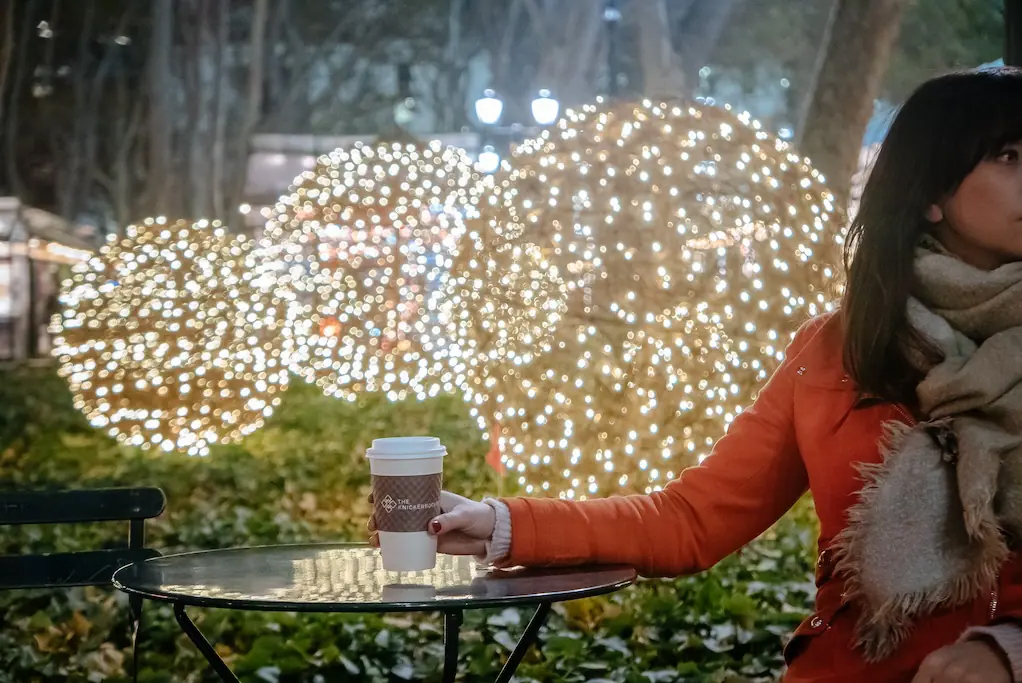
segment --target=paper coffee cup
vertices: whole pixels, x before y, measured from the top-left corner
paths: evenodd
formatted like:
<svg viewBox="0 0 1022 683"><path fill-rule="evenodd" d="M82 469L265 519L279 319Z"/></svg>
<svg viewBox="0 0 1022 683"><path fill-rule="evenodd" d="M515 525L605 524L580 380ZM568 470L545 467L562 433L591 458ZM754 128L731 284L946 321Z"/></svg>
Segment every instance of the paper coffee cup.
<svg viewBox="0 0 1022 683"><path fill-rule="evenodd" d="M436 563L437 539L426 531L429 521L441 513L440 502L443 462L446 450L436 437L392 437L376 439L367 451L372 477L375 522L378 533L384 569L390 571L420 571L434 568Z"/></svg>

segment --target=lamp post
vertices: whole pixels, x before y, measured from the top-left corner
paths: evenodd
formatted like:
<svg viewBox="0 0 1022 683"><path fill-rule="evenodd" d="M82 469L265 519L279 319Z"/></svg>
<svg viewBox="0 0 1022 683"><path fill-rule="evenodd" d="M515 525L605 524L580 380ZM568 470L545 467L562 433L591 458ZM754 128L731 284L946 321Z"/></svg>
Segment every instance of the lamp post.
<svg viewBox="0 0 1022 683"><path fill-rule="evenodd" d="M503 112L504 104L496 95L495 91L491 89L486 89L482 97L475 102L475 110L477 118L483 125L496 125L499 121Z"/></svg>
<svg viewBox="0 0 1022 683"><path fill-rule="evenodd" d="M499 125L505 109L505 103L493 89L486 89L480 98L475 101L474 108L476 118L481 127L484 145L477 159L476 169L483 173L493 173L500 167L500 155L493 141L499 137L511 142L523 134L529 135L534 134L541 128L553 125L558 119L560 112L560 103L548 89L540 89L530 105L534 126L525 126L515 123L508 125Z"/></svg>
<svg viewBox="0 0 1022 683"><path fill-rule="evenodd" d="M549 126L556 122L560 112L560 106L559 102L548 89L540 89L530 104L530 108L535 125L541 127ZM486 89L481 97L475 101L474 106L476 117L480 124L487 127L496 127L502 117L504 109L504 103L493 89ZM510 130L510 126L505 129Z"/></svg>
<svg viewBox="0 0 1022 683"><path fill-rule="evenodd" d="M536 97L531 104L531 109L533 117L536 123L541 126L548 126L553 124L557 120L559 112L559 102L553 98L549 90L541 89Z"/></svg>
<svg viewBox="0 0 1022 683"><path fill-rule="evenodd" d="M604 10L603 17L606 27L608 46L608 95L613 98L617 96L619 91L618 40L618 30L622 16L617 0L607 0Z"/></svg>
<svg viewBox="0 0 1022 683"><path fill-rule="evenodd" d="M485 145L478 156L476 167L479 172L486 174L490 174L496 172L500 165L500 156L492 145Z"/></svg>

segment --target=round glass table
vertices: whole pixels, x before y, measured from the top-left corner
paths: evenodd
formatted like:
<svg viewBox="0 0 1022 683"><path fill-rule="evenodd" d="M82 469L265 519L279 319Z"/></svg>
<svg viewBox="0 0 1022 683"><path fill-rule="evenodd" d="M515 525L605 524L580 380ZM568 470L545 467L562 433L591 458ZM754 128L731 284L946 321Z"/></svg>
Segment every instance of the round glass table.
<svg viewBox="0 0 1022 683"><path fill-rule="evenodd" d="M435 611L444 613L445 660L443 682L456 680L459 632L465 609L534 605L538 608L496 680L507 683L538 634L553 603L611 593L632 584L638 576L633 568L614 566L503 570L481 566L471 557L438 555L436 567L427 571L395 572L384 570L379 550L363 544L331 544L266 546L190 552L154 558L123 567L114 574L113 583L119 590L148 599L173 603L176 620L223 681L239 681L184 611L187 606L262 611L316 612L390 612Z"/></svg>

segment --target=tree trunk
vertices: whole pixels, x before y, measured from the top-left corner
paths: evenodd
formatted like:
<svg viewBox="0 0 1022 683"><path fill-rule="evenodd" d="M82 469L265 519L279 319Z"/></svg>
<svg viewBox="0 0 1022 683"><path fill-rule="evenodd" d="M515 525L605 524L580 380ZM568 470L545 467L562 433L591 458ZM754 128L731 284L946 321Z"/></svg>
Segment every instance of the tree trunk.
<svg viewBox="0 0 1022 683"><path fill-rule="evenodd" d="M7 82L15 44L14 35L15 11L14 13L15 2L8 2L5 14L1 19L3 26L3 36L0 40L0 131L3 130L4 105L7 93Z"/></svg>
<svg viewBox="0 0 1022 683"><path fill-rule="evenodd" d="M295 58L287 43L283 24L288 21L291 9L290 4L291 0L278 0L273 6L273 13L268 22L266 42L269 47L271 58L267 66L266 85L264 96L264 105L268 111L274 111L283 94L291 61Z"/></svg>
<svg viewBox="0 0 1022 683"><path fill-rule="evenodd" d="M224 95L223 90L227 82L225 76L227 68L225 57L225 48L228 44L229 35L230 0L218 0L215 69L216 67L216 78L214 88L214 120L213 143L211 147L212 188L213 194L212 199L214 215L224 221L228 217L225 199L225 176L224 169L225 157L226 109L227 99Z"/></svg>
<svg viewBox="0 0 1022 683"><path fill-rule="evenodd" d="M212 39L207 14L209 7L205 0L191 0L185 27L183 73L188 123L186 136L179 148L186 149L186 158L180 166L189 186L187 201L188 215L193 218L208 217L211 206L211 169L208 164L209 137L212 129L207 102L207 67Z"/></svg>
<svg viewBox="0 0 1022 683"><path fill-rule="evenodd" d="M685 93L686 81L681 58L673 47L665 0L636 0L635 8L639 37L639 55L643 78L643 92L648 98L679 98Z"/></svg>
<svg viewBox="0 0 1022 683"><path fill-rule="evenodd" d="M507 83L506 75L510 62L511 49L522 12L522 0L510 0L510 5L508 9L508 19L500 36L499 46L495 54L491 55L491 70L493 81L499 87Z"/></svg>
<svg viewBox="0 0 1022 683"><path fill-rule="evenodd" d="M811 105L820 81L820 77L833 37L834 30L840 5L840 0L831 0L831 7L823 30L812 73L799 107L796 122L794 144L800 150Z"/></svg>
<svg viewBox="0 0 1022 683"><path fill-rule="evenodd" d="M827 177L829 187L842 206L847 200L852 178L857 169L863 133L872 114L874 100L879 92L892 48L897 38L901 17L908 0L838 0L839 4L830 42L819 76L819 80L808 111L801 152L811 158L815 167Z"/></svg>
<svg viewBox="0 0 1022 683"><path fill-rule="evenodd" d="M1022 0L1004 0L1004 22L1005 34L1004 61L1006 65L1015 66L1022 66Z"/></svg>
<svg viewBox="0 0 1022 683"><path fill-rule="evenodd" d="M699 0L691 3L680 26L675 32L675 42L680 58L684 83L687 88L684 95L691 96L698 81L699 70L708 63L731 14L741 0Z"/></svg>
<svg viewBox="0 0 1022 683"><path fill-rule="evenodd" d="M264 87L265 47L265 38L269 9L269 0L255 0L254 12L250 32L249 67L246 97L242 122L236 139L232 189L228 197L228 213L227 220L236 225L240 224L240 215L237 210L244 191L251 137L260 119L262 112L262 99Z"/></svg>
<svg viewBox="0 0 1022 683"><path fill-rule="evenodd" d="M534 93L540 89L548 89L564 104L570 106L591 99L595 92L593 73L597 67L597 59L603 39L603 4L601 0L555 0L545 3L546 7L541 10L534 0L530 0L525 4L531 15L533 28L540 36L539 43L544 46L534 83Z"/></svg>
<svg viewBox="0 0 1022 683"><path fill-rule="evenodd" d="M90 206L89 200L92 195L93 181L96 176L95 169L102 163L98 151L101 141L101 120L104 101L107 96L107 81L112 72L116 53L113 49L107 49L102 58L93 77L83 118L85 119L82 158L81 179L77 185L79 194L74 198L75 203L71 207L73 214L67 215L68 220L73 220L79 211L96 208L97 217L100 213L97 207ZM123 35L133 12L133 5L128 5L122 14L115 35ZM133 136L124 126L118 129L118 135L129 139Z"/></svg>
<svg viewBox="0 0 1022 683"><path fill-rule="evenodd" d="M458 113L464 109L464 102L455 97L455 93L460 93L459 82L467 67L461 57L461 31L463 0L449 0L448 27L448 38L446 48L446 57L444 65L444 80L447 96L443 98L435 98L434 106L438 105L437 128L441 130L456 130L458 122Z"/></svg>
<svg viewBox="0 0 1022 683"><path fill-rule="evenodd" d="M150 42L148 74L149 112L149 171L148 184L151 208L155 213L163 215L169 211L173 188L177 186L173 179L171 95L174 90L171 69L171 56L173 36L174 0L152 0L152 34Z"/></svg>
<svg viewBox="0 0 1022 683"><path fill-rule="evenodd" d="M24 77L27 69L28 47L35 26L34 21L37 0L29 0L24 9L25 13L19 33L16 58L6 124L5 165L8 186L14 195L24 198L24 189L17 162L18 118L20 101L23 94Z"/></svg>
<svg viewBox="0 0 1022 683"><path fill-rule="evenodd" d="M95 135L94 125L96 114L89 96L88 72L91 66L90 50L96 6L94 0L89 0L84 13L83 24L78 37L78 51L73 72L73 82L72 89L76 115L73 122L71 138L68 144L61 145L66 151L66 160L57 176L63 181L58 184L58 203L60 215L65 219L71 221L80 209L83 186L89 179L84 167L87 162L86 149L88 138ZM94 78L101 79L101 74Z"/></svg>
<svg viewBox="0 0 1022 683"><path fill-rule="evenodd" d="M639 36L639 57L643 78L643 93L650 97L670 98L691 97L698 81L698 72L708 62L731 13L740 0L683 0L679 2L664 0L633 0L635 20Z"/></svg>
<svg viewBox="0 0 1022 683"><path fill-rule="evenodd" d="M112 165L108 187L116 225L123 227L133 219L141 217L133 214L137 209L133 190L136 177L131 157L133 151L137 152L137 137L144 119L143 98L130 91L123 73L116 83L115 96L119 113L118 130L122 132L113 140Z"/></svg>

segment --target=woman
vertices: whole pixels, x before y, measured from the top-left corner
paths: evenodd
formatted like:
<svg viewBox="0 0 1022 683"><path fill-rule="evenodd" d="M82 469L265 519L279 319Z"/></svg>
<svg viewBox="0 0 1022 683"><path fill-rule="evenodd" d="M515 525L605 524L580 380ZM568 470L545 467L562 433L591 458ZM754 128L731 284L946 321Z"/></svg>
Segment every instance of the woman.
<svg viewBox="0 0 1022 683"><path fill-rule="evenodd" d="M445 493L442 514L429 525L444 553L481 555L500 566L629 563L646 576L677 576L705 570L767 529L808 489L812 491L821 525L815 613L799 626L785 650L786 682L853 681L923 683L1022 680L1022 579L1022 563L1012 551L1022 533L1022 70L1001 69L948 75L923 84L899 111L872 171L851 229L846 255L847 290L839 313L810 320L796 333L783 361L752 406L735 420L710 457L655 494L582 501L527 499L475 502Z"/></svg>

